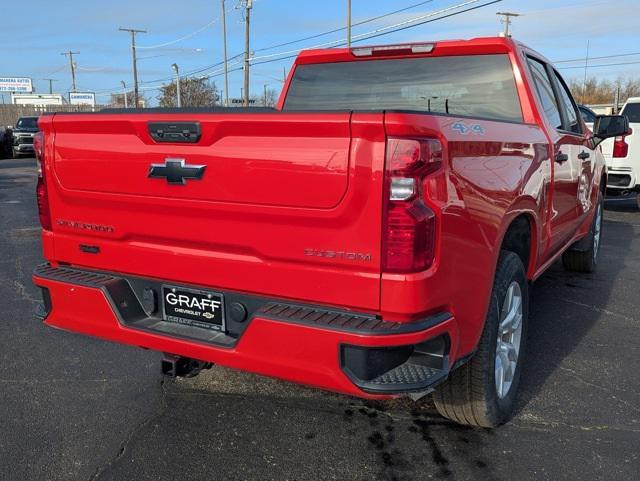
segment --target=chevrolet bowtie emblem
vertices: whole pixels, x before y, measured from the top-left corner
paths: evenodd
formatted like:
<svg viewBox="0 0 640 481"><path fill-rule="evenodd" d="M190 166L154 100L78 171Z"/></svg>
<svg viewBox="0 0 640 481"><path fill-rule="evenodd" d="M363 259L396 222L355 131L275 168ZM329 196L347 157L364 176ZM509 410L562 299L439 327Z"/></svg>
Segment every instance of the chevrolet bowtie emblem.
<svg viewBox="0 0 640 481"><path fill-rule="evenodd" d="M165 178L169 184L179 184L184 185L188 179L193 180L198 180L202 178L206 165L186 165L184 159L166 158L164 164L151 164L148 175L151 178Z"/></svg>

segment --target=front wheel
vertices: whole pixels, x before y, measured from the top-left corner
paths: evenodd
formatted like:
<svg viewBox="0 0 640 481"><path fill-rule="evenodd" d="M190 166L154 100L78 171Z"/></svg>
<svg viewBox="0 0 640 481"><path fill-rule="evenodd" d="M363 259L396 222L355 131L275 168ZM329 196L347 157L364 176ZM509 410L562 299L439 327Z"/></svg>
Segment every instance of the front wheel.
<svg viewBox="0 0 640 481"><path fill-rule="evenodd" d="M603 206L604 202L602 193L599 193L597 202L595 206L595 212L589 234L571 247L563 254L562 259L563 265L566 270L576 272L591 273L595 271L598 261L601 244L603 220Z"/></svg>
<svg viewBox="0 0 640 481"><path fill-rule="evenodd" d="M506 421L511 415L519 382L524 351L528 314L528 285L523 264L518 255L509 251L502 251L496 271L489 309L484 328L476 353L467 363L453 372L447 381L436 388L433 397L436 408L441 415L461 424L483 427L495 427Z"/></svg>

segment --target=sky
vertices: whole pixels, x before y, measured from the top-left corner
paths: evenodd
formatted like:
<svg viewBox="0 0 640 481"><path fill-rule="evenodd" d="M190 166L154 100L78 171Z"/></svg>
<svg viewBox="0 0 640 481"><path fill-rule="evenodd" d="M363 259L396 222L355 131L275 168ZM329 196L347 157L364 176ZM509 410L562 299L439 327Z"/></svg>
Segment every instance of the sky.
<svg viewBox="0 0 640 481"><path fill-rule="evenodd" d="M60 53L71 50L81 52L76 57L78 91L96 91L98 103L107 103L111 92L121 92L121 81L132 86L130 36L118 27L145 29L147 33L138 35L138 74L141 90L152 106L157 103L158 87L172 79L171 64L175 62L184 74L210 75L220 89L225 87L221 73L222 51L221 0L113 0L106 2L91 0L30 0L28 11L11 9L9 16L2 14L0 76L32 77L37 92L48 93L49 83L45 78L52 78L54 93L67 93L71 88L71 76L67 58ZM583 77L588 42L590 63L587 75L613 79L619 76L640 78L640 0L603 1L577 0L503 0L498 3L354 44L358 45L493 36L503 29L495 12L508 11L523 14L513 20L512 35L555 62L566 79ZM284 71L289 69L292 58L278 59L295 54L296 50L345 39L345 30L283 46L278 45L344 27L346 20L346 0L299 1L291 0L254 0L251 18L251 50L256 58L251 68L250 93L260 95L265 85L280 91ZM431 19L487 3L492 0L352 0L352 19L355 23L421 3L413 8L353 27L352 37L420 17ZM231 97L239 98L242 79L240 58L230 59L244 51L244 28L239 0L226 0L227 22L227 47L230 60L229 89ZM468 2L465 7L450 8Z"/></svg>

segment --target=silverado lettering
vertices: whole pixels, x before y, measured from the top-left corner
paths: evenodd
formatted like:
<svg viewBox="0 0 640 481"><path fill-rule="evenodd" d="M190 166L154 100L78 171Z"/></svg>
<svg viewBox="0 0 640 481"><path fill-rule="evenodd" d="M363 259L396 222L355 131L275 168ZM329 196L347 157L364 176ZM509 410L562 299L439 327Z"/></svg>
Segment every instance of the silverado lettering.
<svg viewBox="0 0 640 481"><path fill-rule="evenodd" d="M520 380L528 326L529 285L558 259L570 270L592 272L596 268L601 239L603 194L608 179L599 143L628 132L628 120L619 116L599 116L592 133L584 123L562 76L545 57L509 37L304 51L297 57L276 108L215 108L200 111L140 109L42 115L33 146L41 169L37 190L45 263L33 275L45 298L42 317L47 325L164 352L185 367L220 364L365 398L431 393L439 413L459 423L490 427L509 419ZM91 256L76 247L96 231L117 232ZM188 141L175 142L163 133L172 125L184 125ZM58 220L58 216L92 219L92 223Z"/></svg>

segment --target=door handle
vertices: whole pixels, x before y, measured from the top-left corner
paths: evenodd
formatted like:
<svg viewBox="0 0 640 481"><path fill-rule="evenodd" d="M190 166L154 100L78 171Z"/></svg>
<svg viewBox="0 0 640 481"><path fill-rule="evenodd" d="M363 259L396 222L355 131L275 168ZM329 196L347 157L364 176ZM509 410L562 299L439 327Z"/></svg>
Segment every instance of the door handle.
<svg viewBox="0 0 640 481"><path fill-rule="evenodd" d="M565 162L569 160L569 156L567 154L560 152L558 152L555 157L555 161L559 163L561 163Z"/></svg>
<svg viewBox="0 0 640 481"><path fill-rule="evenodd" d="M585 160L589 158L590 158L590 153L585 151L582 151L579 155L578 153L578 158L581 160Z"/></svg>

